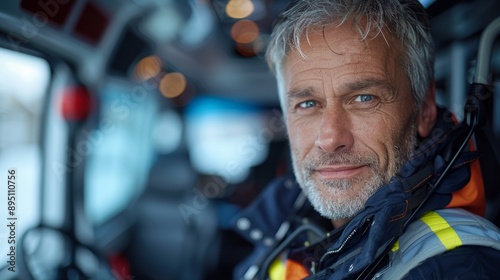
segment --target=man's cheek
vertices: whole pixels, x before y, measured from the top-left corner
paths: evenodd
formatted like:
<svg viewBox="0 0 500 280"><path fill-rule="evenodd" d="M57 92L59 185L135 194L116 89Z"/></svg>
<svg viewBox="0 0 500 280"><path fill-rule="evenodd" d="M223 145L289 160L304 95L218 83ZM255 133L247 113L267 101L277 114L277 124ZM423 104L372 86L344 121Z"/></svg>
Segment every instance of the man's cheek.
<svg viewBox="0 0 500 280"><path fill-rule="evenodd" d="M299 127L295 127L289 130L289 138L290 146L298 152L308 145L310 141L308 138L307 132L303 131L301 131Z"/></svg>

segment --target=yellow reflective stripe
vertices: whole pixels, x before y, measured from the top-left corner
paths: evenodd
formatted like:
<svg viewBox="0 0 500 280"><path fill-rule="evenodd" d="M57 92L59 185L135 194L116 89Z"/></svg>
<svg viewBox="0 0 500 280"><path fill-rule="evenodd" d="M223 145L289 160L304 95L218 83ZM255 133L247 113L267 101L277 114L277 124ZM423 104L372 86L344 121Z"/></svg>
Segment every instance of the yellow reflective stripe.
<svg viewBox="0 0 500 280"><path fill-rule="evenodd" d="M394 244L392 248L391 249L392 252L397 252L395 251L399 250L399 240L397 240Z"/></svg>
<svg viewBox="0 0 500 280"><path fill-rule="evenodd" d="M424 215L421 219L431 230L438 238L447 250L450 250L462 245L462 241L454 229L449 225L447 221L434 211L430 211Z"/></svg>
<svg viewBox="0 0 500 280"><path fill-rule="evenodd" d="M286 267L285 262L280 258L282 257L277 257L272 263L269 269L269 276L271 280L285 280L286 271Z"/></svg>

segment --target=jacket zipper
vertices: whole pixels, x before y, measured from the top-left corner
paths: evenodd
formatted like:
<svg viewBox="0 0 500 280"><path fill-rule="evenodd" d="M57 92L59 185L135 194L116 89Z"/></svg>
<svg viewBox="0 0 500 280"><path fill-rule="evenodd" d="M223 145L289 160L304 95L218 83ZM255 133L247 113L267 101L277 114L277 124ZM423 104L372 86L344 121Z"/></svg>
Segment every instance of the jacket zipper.
<svg viewBox="0 0 500 280"><path fill-rule="evenodd" d="M346 238L342 243L339 248L332 250L328 250L321 258L319 263L320 267L322 262L323 262L324 258L328 256L329 255L334 254L340 252L354 235L357 231L357 229L353 229L353 230Z"/></svg>

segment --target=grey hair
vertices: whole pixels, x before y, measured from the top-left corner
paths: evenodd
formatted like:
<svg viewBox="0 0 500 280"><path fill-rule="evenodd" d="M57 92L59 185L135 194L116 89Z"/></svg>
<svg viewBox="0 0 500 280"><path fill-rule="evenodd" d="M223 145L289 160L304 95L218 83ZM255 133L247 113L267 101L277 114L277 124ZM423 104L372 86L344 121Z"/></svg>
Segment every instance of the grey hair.
<svg viewBox="0 0 500 280"><path fill-rule="evenodd" d="M321 28L333 24L340 26L351 19L363 40L367 39L370 33L386 38L384 32L387 28L392 36L401 43L404 57L402 62L411 85L414 101L418 109L421 106L426 94L432 83L434 74L434 48L430 31L430 24L425 10L417 0L297 0L292 6L282 13L272 33L266 53L266 58L270 68L276 75L278 82L278 88L280 92L280 98L283 102L283 86L282 67L288 53L292 50L297 50L302 57L304 57L300 44L303 35L307 39L309 31L314 28Z"/></svg>

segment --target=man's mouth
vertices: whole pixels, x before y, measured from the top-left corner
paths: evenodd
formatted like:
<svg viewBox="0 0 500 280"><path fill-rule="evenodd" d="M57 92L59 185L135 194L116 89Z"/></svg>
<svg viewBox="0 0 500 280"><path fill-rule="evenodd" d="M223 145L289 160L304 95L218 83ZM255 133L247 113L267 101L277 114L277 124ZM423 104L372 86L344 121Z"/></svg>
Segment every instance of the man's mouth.
<svg viewBox="0 0 500 280"><path fill-rule="evenodd" d="M360 174L362 172L369 166L365 165L335 165L333 166L323 166L315 169L315 173L319 174L322 179L348 179Z"/></svg>

